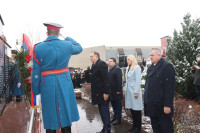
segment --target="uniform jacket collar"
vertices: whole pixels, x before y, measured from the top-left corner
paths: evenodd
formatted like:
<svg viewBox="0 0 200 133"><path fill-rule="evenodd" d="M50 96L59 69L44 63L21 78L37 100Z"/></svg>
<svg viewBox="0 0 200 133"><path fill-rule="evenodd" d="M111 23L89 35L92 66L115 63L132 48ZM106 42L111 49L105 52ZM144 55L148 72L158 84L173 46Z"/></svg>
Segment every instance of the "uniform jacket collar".
<svg viewBox="0 0 200 133"><path fill-rule="evenodd" d="M163 64L164 60L162 57L155 66L154 65L154 64L151 65L149 69L149 70L153 68L152 67L156 67L154 68L152 69L154 70L150 71L147 72L148 76L149 77L155 73L162 64Z"/></svg>
<svg viewBox="0 0 200 133"><path fill-rule="evenodd" d="M45 41L53 40L56 39L60 39L56 36L48 36Z"/></svg>

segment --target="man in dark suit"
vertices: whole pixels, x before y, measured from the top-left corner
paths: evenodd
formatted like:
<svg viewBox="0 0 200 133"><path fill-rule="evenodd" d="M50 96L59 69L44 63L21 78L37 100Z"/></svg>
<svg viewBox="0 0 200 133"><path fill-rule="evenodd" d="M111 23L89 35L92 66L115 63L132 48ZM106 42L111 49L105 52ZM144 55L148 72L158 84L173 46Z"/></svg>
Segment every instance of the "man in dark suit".
<svg viewBox="0 0 200 133"><path fill-rule="evenodd" d="M117 125L121 123L122 113L122 100L123 96L122 85L122 73L121 69L117 66L116 65L116 59L114 58L110 58L108 63L109 69L109 77L111 92L111 98L110 96L112 106L114 113L113 120L112 118L111 122L113 125Z"/></svg>
<svg viewBox="0 0 200 133"><path fill-rule="evenodd" d="M147 71L147 75L146 79L144 97L144 107L145 115L150 117L153 130L154 133L174 133L173 127L172 118L174 112L173 107L174 92L175 86L175 72L174 68L172 64L165 61L162 57L162 55L160 49L153 49L150 53L150 57L152 64L148 69Z"/></svg>
<svg viewBox="0 0 200 133"><path fill-rule="evenodd" d="M98 104L98 106L100 114L103 124L103 129L99 132L96 133L110 133L110 118L109 107L109 103L108 99L110 91L109 85L108 68L106 63L100 59L99 53L95 51L92 51L90 55L90 59L93 64L92 63L91 74L91 92L92 102L94 105Z"/></svg>

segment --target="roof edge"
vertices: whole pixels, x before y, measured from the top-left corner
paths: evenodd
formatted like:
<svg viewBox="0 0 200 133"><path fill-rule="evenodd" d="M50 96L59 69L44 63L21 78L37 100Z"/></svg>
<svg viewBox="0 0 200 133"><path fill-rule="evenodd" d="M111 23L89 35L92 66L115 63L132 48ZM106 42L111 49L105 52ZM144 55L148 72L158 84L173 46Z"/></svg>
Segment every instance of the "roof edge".
<svg viewBox="0 0 200 133"><path fill-rule="evenodd" d="M0 35L0 39L10 48L13 48L3 39Z"/></svg>
<svg viewBox="0 0 200 133"><path fill-rule="evenodd" d="M3 20L1 16L1 15L0 13L0 18L2 25L5 25Z"/></svg>

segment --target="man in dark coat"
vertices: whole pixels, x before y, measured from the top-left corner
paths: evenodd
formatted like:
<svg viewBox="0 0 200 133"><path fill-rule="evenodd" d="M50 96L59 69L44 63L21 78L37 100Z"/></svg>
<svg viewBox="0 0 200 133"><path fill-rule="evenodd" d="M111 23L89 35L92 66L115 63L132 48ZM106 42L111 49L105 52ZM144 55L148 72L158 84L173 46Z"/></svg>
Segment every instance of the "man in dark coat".
<svg viewBox="0 0 200 133"><path fill-rule="evenodd" d="M114 113L113 119L111 121L113 125L117 125L121 123L122 113L122 100L123 96L122 85L122 73L121 69L117 66L116 65L116 59L114 58L110 58L108 63L109 69L109 77L111 92L111 102Z"/></svg>
<svg viewBox="0 0 200 133"><path fill-rule="evenodd" d="M144 99L144 107L145 115L150 117L153 130L154 133L174 133L172 119L174 109L173 108L174 91L175 87L175 72L174 68L172 64L165 61L162 57L160 49L153 49L150 54L150 58L152 62L152 65L148 68L145 86Z"/></svg>
<svg viewBox="0 0 200 133"><path fill-rule="evenodd" d="M88 83L92 82L90 81L91 73L90 67L88 66L86 71L85 69L85 81Z"/></svg>
<svg viewBox="0 0 200 133"><path fill-rule="evenodd" d="M91 86L92 102L94 105L98 104L98 106L100 114L103 124L103 129L99 132L97 133L110 133L110 118L109 107L109 103L108 99L110 91L109 86L108 68L106 63L100 59L99 53L95 51L92 51L90 55L90 59L93 64L92 63L91 74Z"/></svg>
<svg viewBox="0 0 200 133"><path fill-rule="evenodd" d="M200 54L196 56L197 65L195 65L195 66L191 68L193 70L194 74L194 79L193 83L195 86L196 92L198 103L198 105L194 107L196 108L200 108Z"/></svg>

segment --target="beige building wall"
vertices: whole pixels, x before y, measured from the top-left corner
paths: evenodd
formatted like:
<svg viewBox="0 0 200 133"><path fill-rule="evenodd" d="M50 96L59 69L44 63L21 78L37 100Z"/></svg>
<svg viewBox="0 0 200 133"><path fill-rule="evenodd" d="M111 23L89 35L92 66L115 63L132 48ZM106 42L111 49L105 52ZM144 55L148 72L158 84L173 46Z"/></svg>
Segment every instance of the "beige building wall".
<svg viewBox="0 0 200 133"><path fill-rule="evenodd" d="M126 49L134 49L138 48L145 49L160 48L162 47L160 46L106 46L106 49L110 49L108 50L121 48Z"/></svg>
<svg viewBox="0 0 200 133"><path fill-rule="evenodd" d="M96 51L100 53L100 59L104 61L106 61L106 50L110 50L114 49L123 48L124 50L129 49L129 50L131 49L135 50L137 48L141 48L143 50L147 49L148 50L152 49L153 48L160 48L160 46L109 46L101 45L103 46L98 46L94 47L86 48L83 49L82 53L81 53L77 55L73 55L70 60L69 63L69 67L73 67L76 68L80 67L82 69L87 69L88 66L92 67L91 66L92 64L90 60L90 54L92 51ZM150 53L145 53L148 54Z"/></svg>
<svg viewBox="0 0 200 133"><path fill-rule="evenodd" d="M81 53L77 55L72 55L72 56L69 62L69 67L73 67L75 68L80 67L82 69L87 69L88 66L92 67L91 66L92 64L90 60L90 53L93 51L95 51L99 52L100 56L100 59L105 61L105 47L104 45L102 46L92 47L88 48L84 48L82 52L83 53Z"/></svg>

